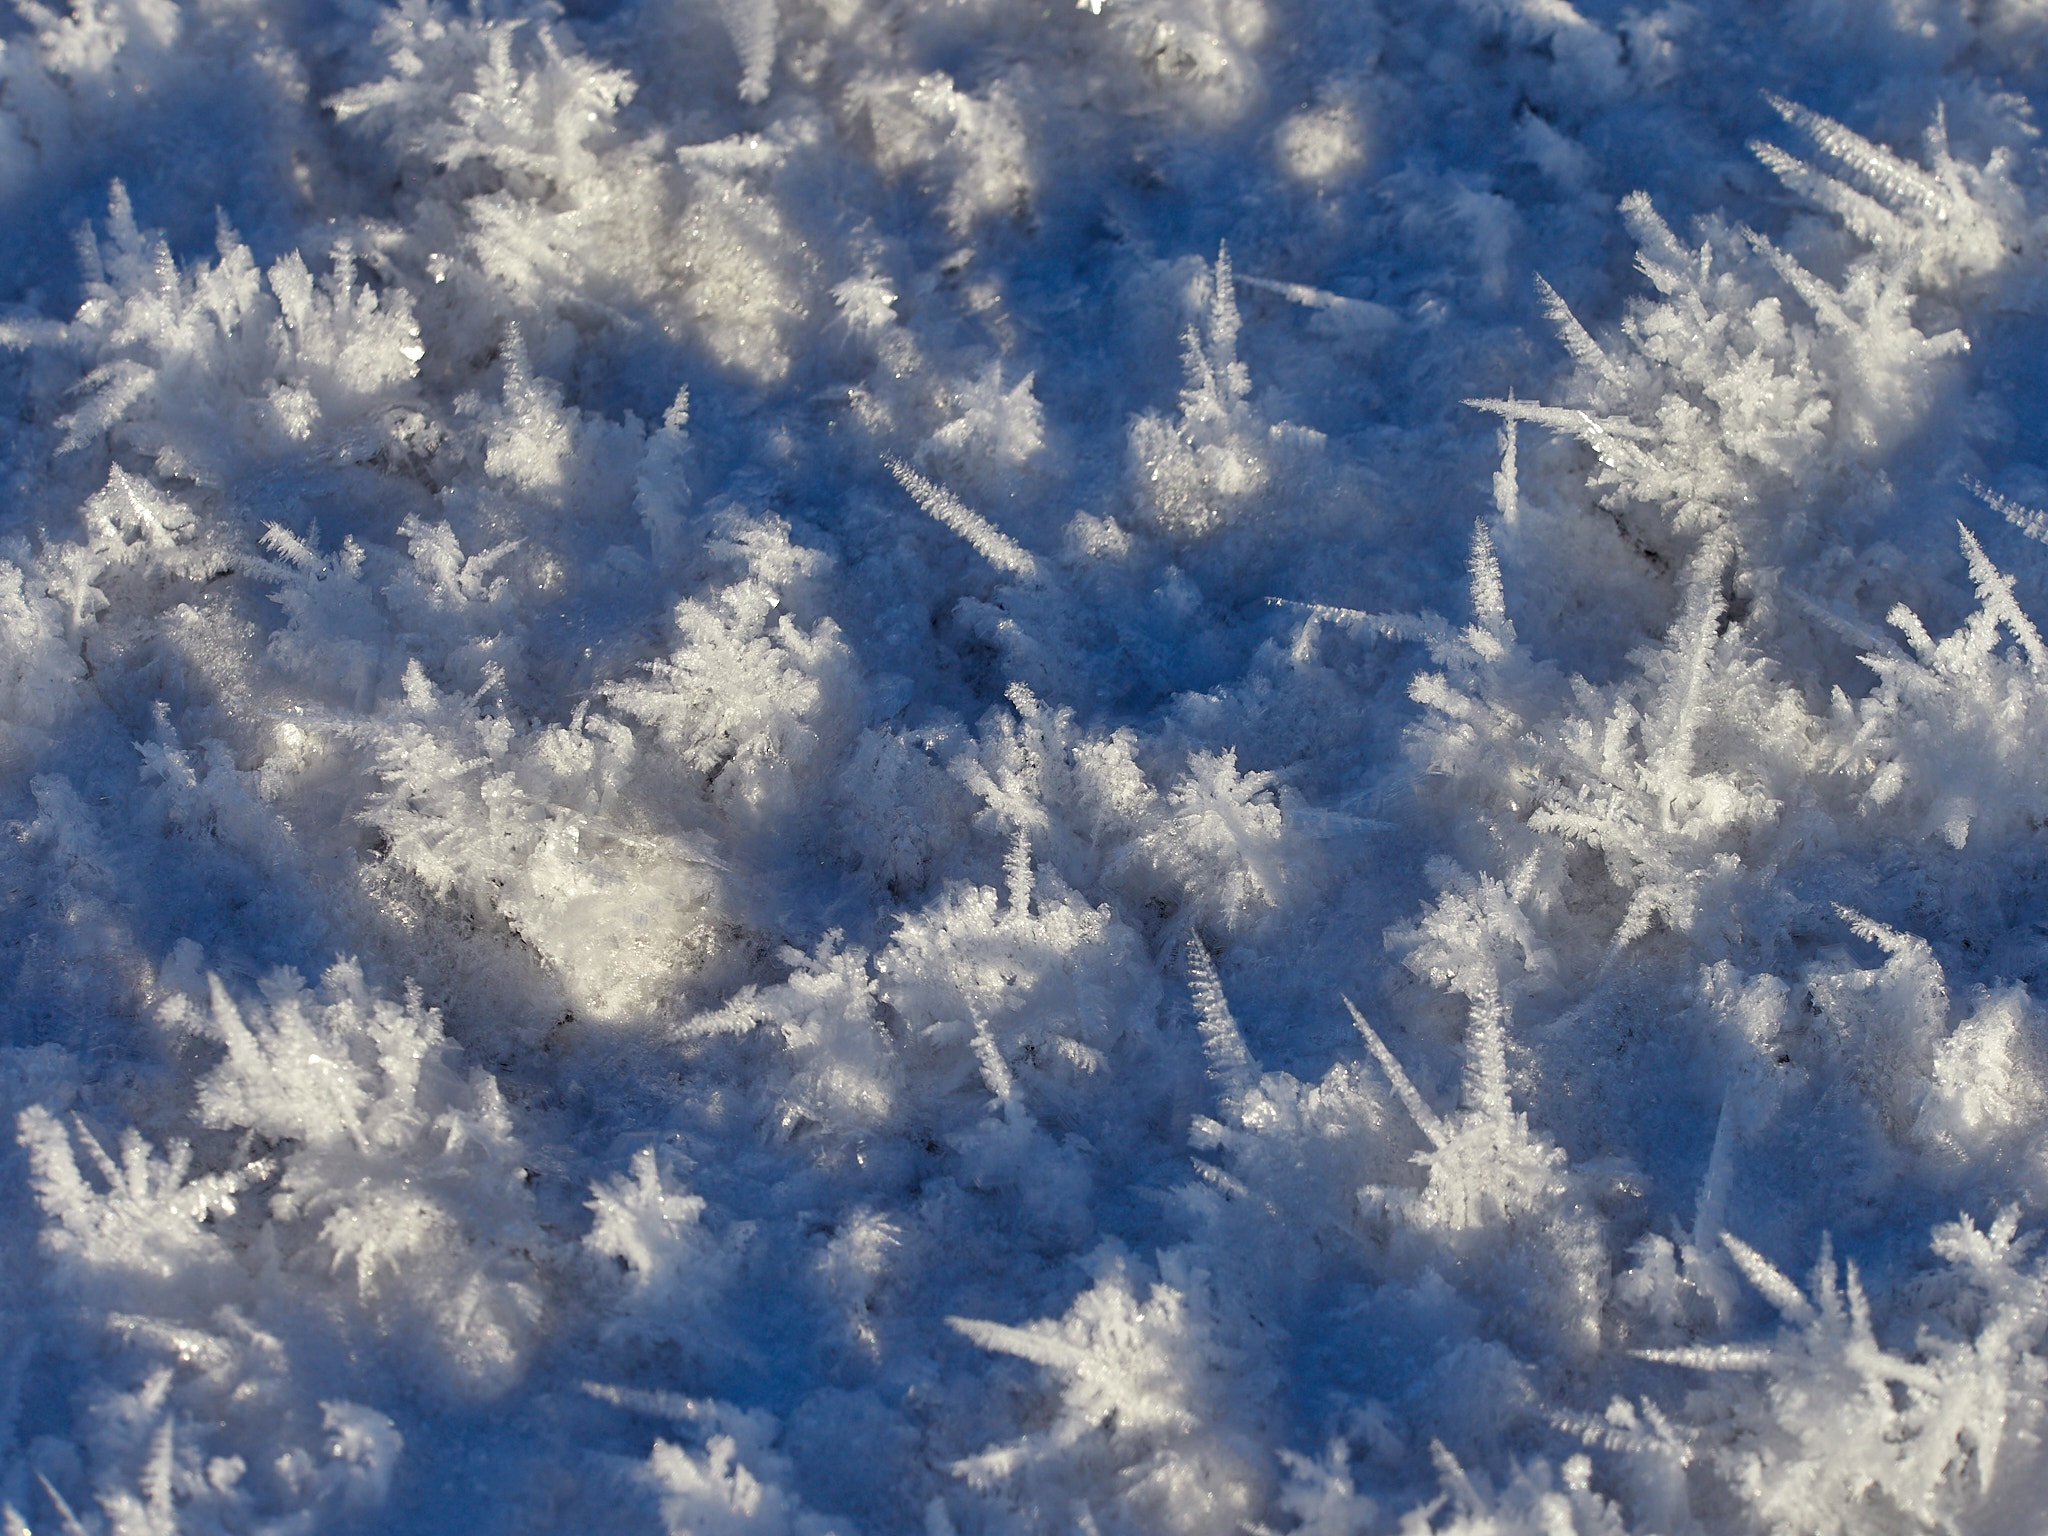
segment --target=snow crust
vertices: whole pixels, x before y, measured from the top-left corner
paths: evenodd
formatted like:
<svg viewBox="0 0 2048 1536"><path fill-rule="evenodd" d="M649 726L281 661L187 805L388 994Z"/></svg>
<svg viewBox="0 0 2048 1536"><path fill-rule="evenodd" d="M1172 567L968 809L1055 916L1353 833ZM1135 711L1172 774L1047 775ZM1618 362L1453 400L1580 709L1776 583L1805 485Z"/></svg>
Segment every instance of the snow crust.
<svg viewBox="0 0 2048 1536"><path fill-rule="evenodd" d="M476 0L13 0L0 40L0 1160L0 1533L639 1532L702 1536L1840 1536L2039 1532L2048 1484L2048 606L2048 7L2035 0Z"/></svg>

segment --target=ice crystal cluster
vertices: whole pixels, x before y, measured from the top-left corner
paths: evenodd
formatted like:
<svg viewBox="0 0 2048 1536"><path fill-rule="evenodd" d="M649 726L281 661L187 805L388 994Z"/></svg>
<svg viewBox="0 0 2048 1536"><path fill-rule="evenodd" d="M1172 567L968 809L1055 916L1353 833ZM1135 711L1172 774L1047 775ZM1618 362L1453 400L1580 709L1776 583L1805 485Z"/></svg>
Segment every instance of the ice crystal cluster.
<svg viewBox="0 0 2048 1536"><path fill-rule="evenodd" d="M0 38L0 1533L84 1536L460 1532L791 1536L2037 1536L2048 1502L2048 641L2048 4L2013 0L12 0Z"/></svg>

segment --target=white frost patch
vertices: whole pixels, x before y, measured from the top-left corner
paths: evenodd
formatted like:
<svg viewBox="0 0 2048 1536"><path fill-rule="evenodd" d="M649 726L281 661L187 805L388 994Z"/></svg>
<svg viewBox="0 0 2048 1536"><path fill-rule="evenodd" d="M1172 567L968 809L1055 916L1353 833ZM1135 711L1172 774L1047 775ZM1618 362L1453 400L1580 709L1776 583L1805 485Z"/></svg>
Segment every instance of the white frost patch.
<svg viewBox="0 0 2048 1536"><path fill-rule="evenodd" d="M0 1536L582 1530L841 1536L1942 1536L2029 1529L2048 1481L2048 1011L2048 578L2047 153L2030 107L2048 88L2039 4L1542 0L589 0L19 1L0 62L0 1124Z"/></svg>

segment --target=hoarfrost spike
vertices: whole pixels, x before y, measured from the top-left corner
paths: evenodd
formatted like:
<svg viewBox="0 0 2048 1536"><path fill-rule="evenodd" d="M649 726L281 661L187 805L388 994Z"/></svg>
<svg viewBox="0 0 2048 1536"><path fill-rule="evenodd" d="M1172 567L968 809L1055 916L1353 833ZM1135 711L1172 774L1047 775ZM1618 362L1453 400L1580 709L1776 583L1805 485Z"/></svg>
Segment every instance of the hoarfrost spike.
<svg viewBox="0 0 2048 1536"><path fill-rule="evenodd" d="M1198 1023L1211 1075L1232 1098L1245 1092L1256 1080L1257 1070L1233 1016L1209 951L1199 938L1191 935L1186 946L1191 990L1196 1006Z"/></svg>
<svg viewBox="0 0 2048 1536"><path fill-rule="evenodd" d="M1352 1001L1346 996L1343 1001L1353 1021L1393 1091L1420 1130L1433 1145L1441 1148L1447 1140L1442 1120L1428 1105L1398 1060Z"/></svg>
<svg viewBox="0 0 2048 1536"><path fill-rule="evenodd" d="M1624 388L1627 380L1620 369L1599 345L1552 285L1540 275L1534 280L1547 317L1555 328L1568 353L1578 362L1593 369L1607 382L1617 388Z"/></svg>
<svg viewBox="0 0 2048 1536"><path fill-rule="evenodd" d="M1034 585L1042 578L1036 558L943 487L936 484L896 459L885 460L895 478L926 513L955 532L995 567Z"/></svg>

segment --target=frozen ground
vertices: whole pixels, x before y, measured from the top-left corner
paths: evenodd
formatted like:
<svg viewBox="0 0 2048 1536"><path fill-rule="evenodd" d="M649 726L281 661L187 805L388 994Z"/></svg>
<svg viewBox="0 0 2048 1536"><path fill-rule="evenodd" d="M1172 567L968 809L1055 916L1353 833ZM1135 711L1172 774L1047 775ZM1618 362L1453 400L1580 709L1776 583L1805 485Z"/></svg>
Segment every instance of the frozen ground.
<svg viewBox="0 0 2048 1536"><path fill-rule="evenodd" d="M434 0L17 0L0 34L0 1116L0 1531L51 1531L1479 1536L2039 1532L2048 1483L2048 724L2048 153L2033 117L2048 71L2043 0L663 0L457 7Z"/></svg>

